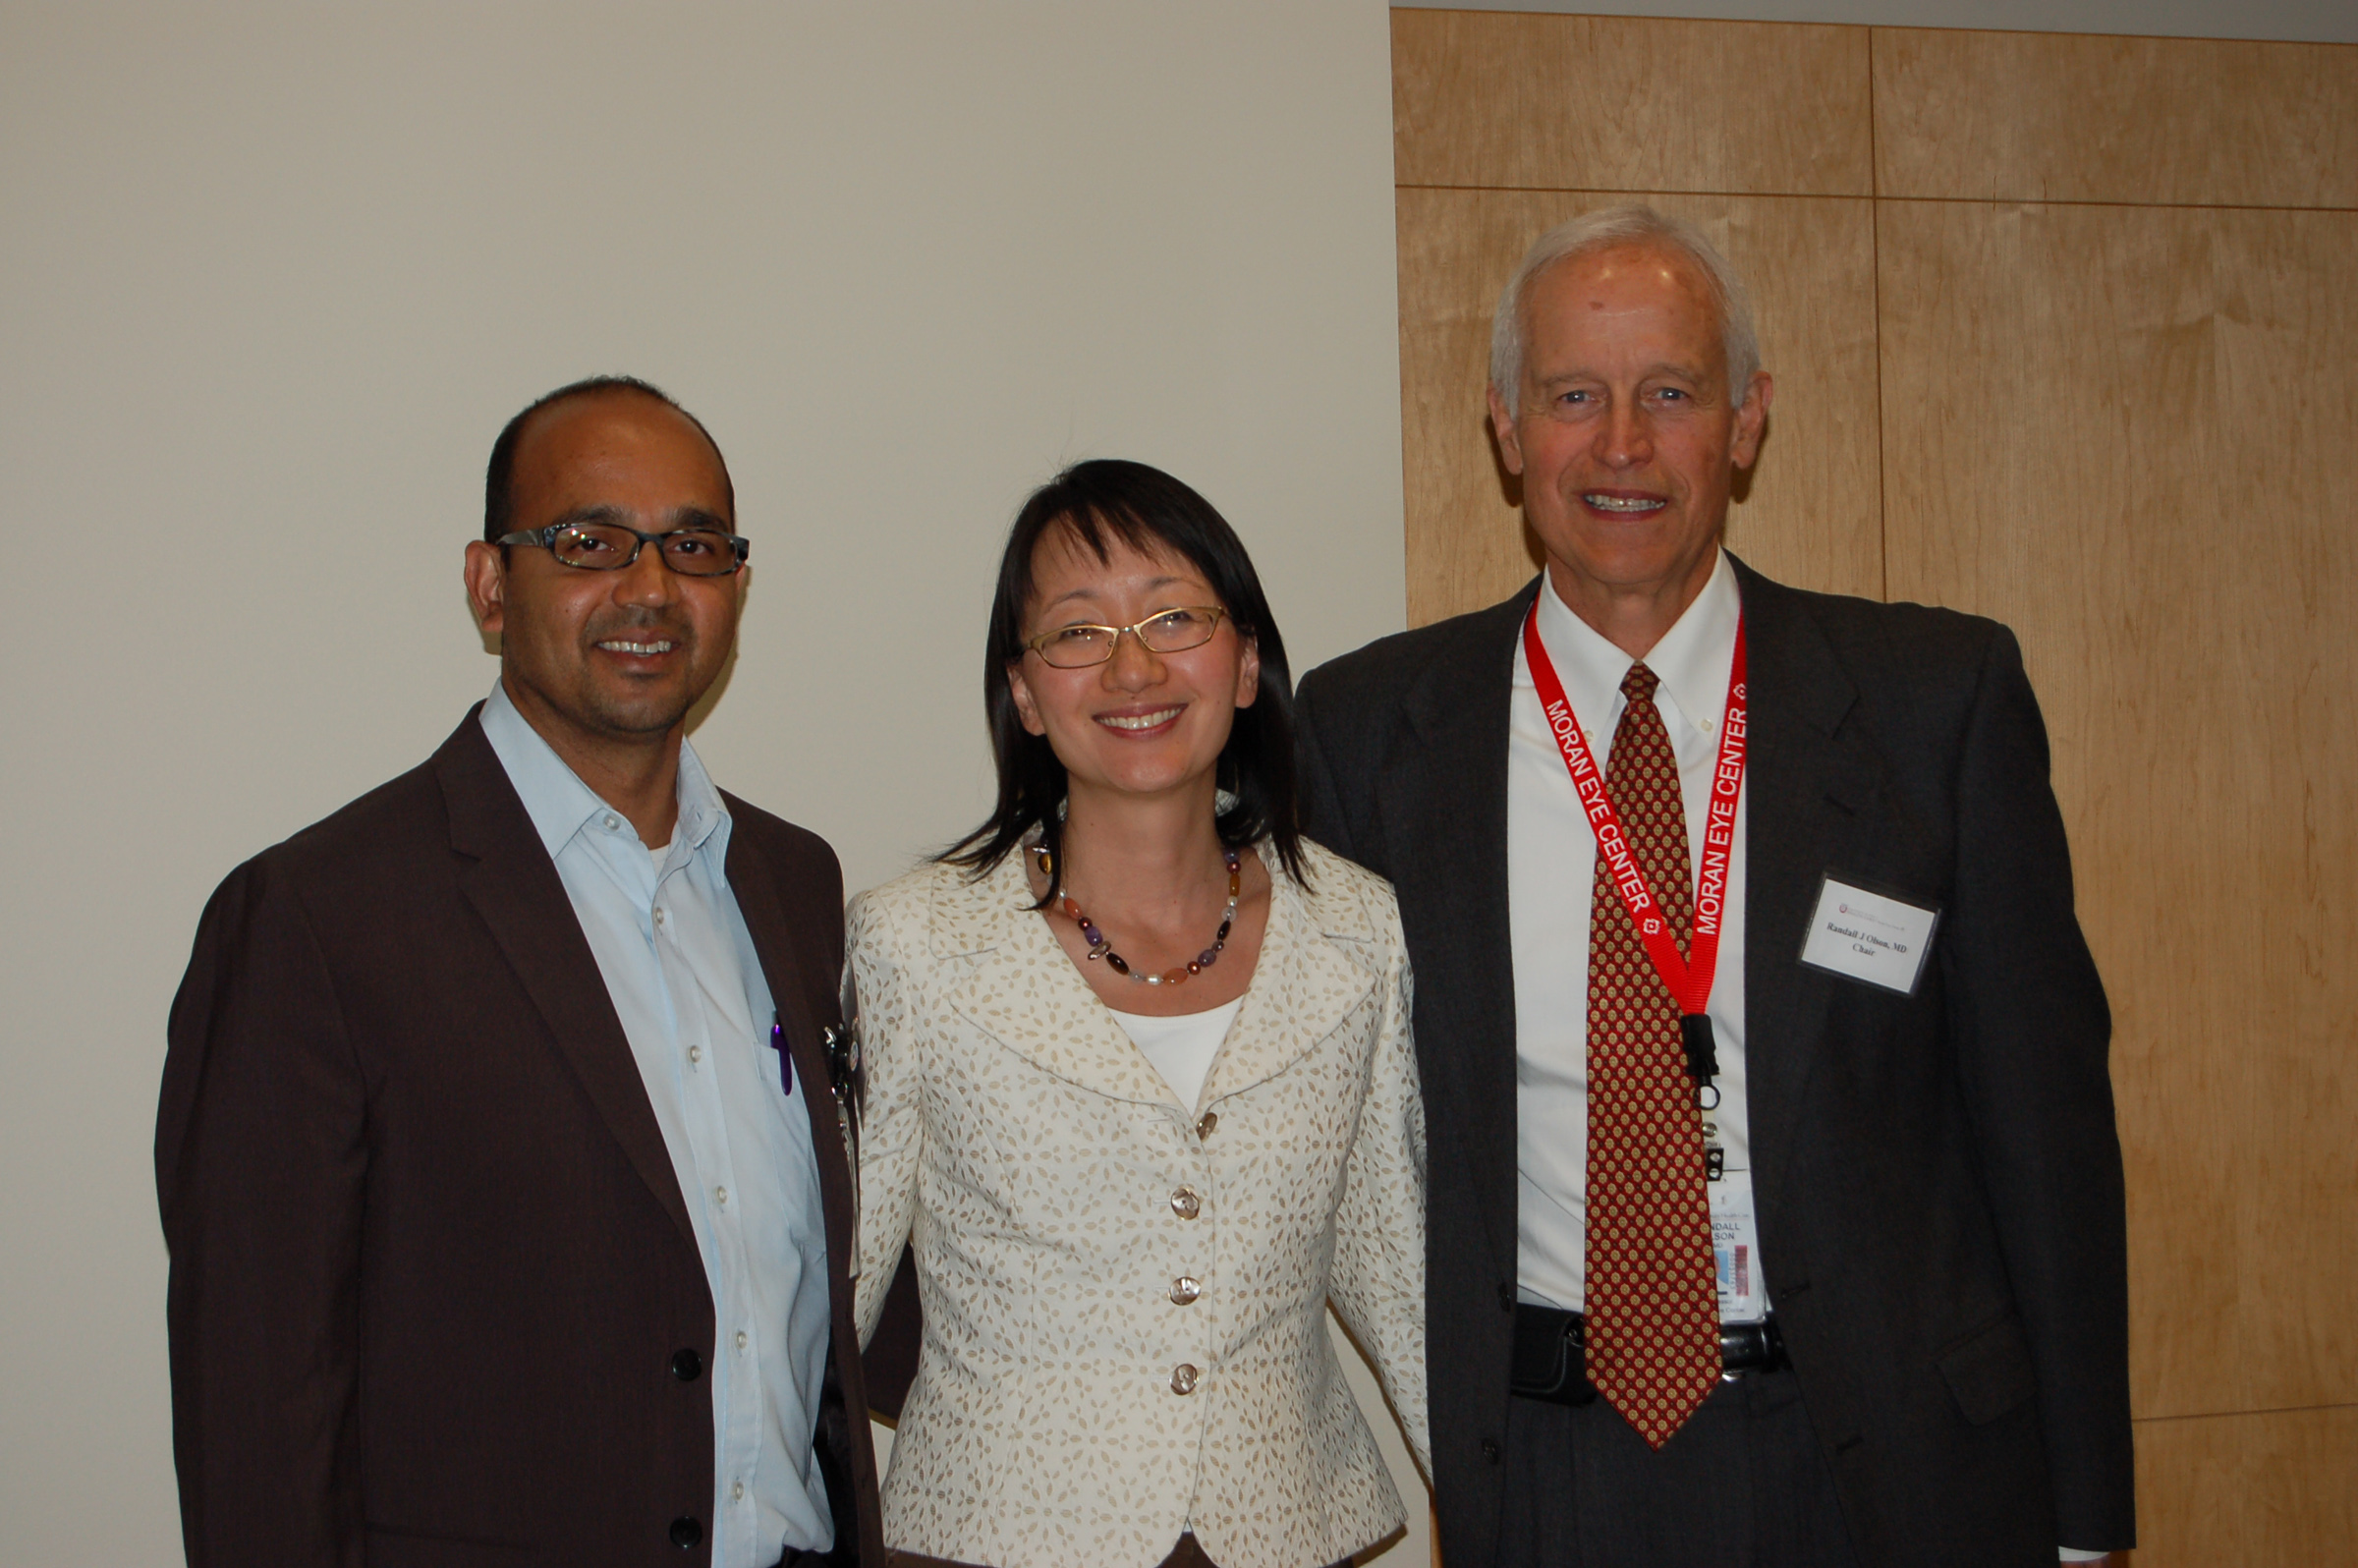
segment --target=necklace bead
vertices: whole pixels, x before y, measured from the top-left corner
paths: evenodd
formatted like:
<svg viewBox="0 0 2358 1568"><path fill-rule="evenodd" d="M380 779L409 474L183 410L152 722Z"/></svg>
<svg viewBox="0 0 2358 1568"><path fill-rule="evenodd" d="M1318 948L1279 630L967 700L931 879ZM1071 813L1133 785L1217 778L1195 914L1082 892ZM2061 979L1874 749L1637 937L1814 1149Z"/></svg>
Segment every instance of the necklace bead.
<svg viewBox="0 0 2358 1568"><path fill-rule="evenodd" d="M1116 951L1069 894L1060 895L1060 908L1079 929L1089 946L1088 961L1103 959L1110 970L1134 981L1153 985L1178 985L1215 963L1233 926L1241 891L1241 852L1230 847L1223 852L1228 872L1227 904L1212 943L1189 963L1157 974L1139 974Z"/></svg>

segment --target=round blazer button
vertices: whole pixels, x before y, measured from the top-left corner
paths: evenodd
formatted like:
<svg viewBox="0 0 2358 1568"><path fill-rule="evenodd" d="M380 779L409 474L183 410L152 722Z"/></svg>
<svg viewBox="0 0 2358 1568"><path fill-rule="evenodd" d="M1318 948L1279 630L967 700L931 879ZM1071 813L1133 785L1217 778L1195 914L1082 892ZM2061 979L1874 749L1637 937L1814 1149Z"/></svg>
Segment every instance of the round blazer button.
<svg viewBox="0 0 2358 1568"><path fill-rule="evenodd" d="M1200 1216L1202 1205L1200 1195L1193 1189L1182 1187L1173 1194L1170 1200L1170 1205L1174 1213L1183 1220L1194 1220Z"/></svg>
<svg viewBox="0 0 2358 1568"><path fill-rule="evenodd" d="M1191 1394L1197 1386L1201 1374L1198 1368L1190 1364L1181 1364L1174 1369L1170 1380L1170 1385L1174 1393L1182 1396Z"/></svg>
<svg viewBox="0 0 2358 1568"><path fill-rule="evenodd" d="M1207 1111L1196 1125L1196 1131L1200 1140L1208 1139L1216 1127L1218 1119L1216 1113Z"/></svg>
<svg viewBox="0 0 2358 1568"><path fill-rule="evenodd" d="M669 1527L669 1539L675 1546L685 1549L696 1547L702 1540L703 1531L701 1522L693 1516L682 1516L672 1521Z"/></svg>
<svg viewBox="0 0 2358 1568"><path fill-rule="evenodd" d="M702 1360L695 1348L684 1348L675 1352L670 1361L671 1373L680 1381L687 1382L696 1380L702 1372Z"/></svg>
<svg viewBox="0 0 2358 1568"><path fill-rule="evenodd" d="M1485 1459L1491 1464L1499 1463L1500 1456L1500 1446L1494 1439L1485 1438L1480 1441L1480 1449Z"/></svg>
<svg viewBox="0 0 2358 1568"><path fill-rule="evenodd" d="M1184 1306L1193 1304L1202 1294L1201 1282L1191 1276L1179 1276L1172 1281L1169 1291L1169 1298L1176 1305Z"/></svg>

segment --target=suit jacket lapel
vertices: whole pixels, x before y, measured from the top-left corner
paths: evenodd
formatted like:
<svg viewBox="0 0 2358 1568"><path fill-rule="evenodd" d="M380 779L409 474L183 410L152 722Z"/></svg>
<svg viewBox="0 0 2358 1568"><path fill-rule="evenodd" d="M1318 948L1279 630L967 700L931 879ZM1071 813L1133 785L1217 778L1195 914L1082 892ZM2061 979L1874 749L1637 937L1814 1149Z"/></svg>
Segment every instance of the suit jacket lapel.
<svg viewBox="0 0 2358 1568"><path fill-rule="evenodd" d="M1372 943L1377 934L1362 916L1354 928L1330 929L1305 891L1280 872L1272 877L1270 917L1250 991L1211 1068L1205 1087L1204 1103L1241 1092L1281 1074L1332 1034L1368 995L1376 980L1369 970L1353 963L1335 939Z"/></svg>
<svg viewBox="0 0 2358 1568"><path fill-rule="evenodd" d="M590 1100L693 1252L698 1244L673 1166L623 1029L558 872L478 722L479 703L433 758L448 809L453 848L476 863L459 873L460 890L483 921Z"/></svg>
<svg viewBox="0 0 2358 1568"><path fill-rule="evenodd" d="M855 1251L852 1232L855 1212L850 1151L846 1147L833 1091L834 1079L821 1035L821 1027L842 1022L837 1018L820 1019L814 1011L814 986L780 896L780 873L750 838L733 824L725 865L728 880L761 966L809 1116L819 1180L828 1255L847 1279Z"/></svg>
<svg viewBox="0 0 2358 1568"><path fill-rule="evenodd" d="M1507 868L1507 766L1514 654L1521 623L1538 591L1537 578L1519 595L1469 620L1462 638L1424 671L1402 699L1418 750L1390 759L1375 793L1387 813L1385 853L1420 968L1420 989L1445 984L1454 992L1419 1007L1420 1022L1444 1024L1446 1038L1426 1031L1418 1040L1426 1095L1454 1096L1460 1109L1447 1123L1469 1129L1468 1147L1443 1156L1468 1160L1494 1255L1510 1278L1516 1249L1517 1158L1515 1010Z"/></svg>
<svg viewBox="0 0 2358 1568"><path fill-rule="evenodd" d="M1746 787L1748 794L1745 988L1748 1125L1764 1213L1773 1207L1793 1153L1807 1081L1819 1049L1835 980L1799 964L1800 948L1825 871L1855 863L1884 793L1884 763L1868 733L1849 718L1858 695L1800 596L1736 563L1749 642L1750 755Z"/></svg>
<svg viewBox="0 0 2358 1568"><path fill-rule="evenodd" d="M961 1016L1040 1070L1107 1098L1150 1103L1176 1102L1169 1088L1081 978L1042 918L1031 908L1032 897L1020 855L1011 855L980 882L957 881L935 902L932 946L937 958L967 957L973 967L949 992L950 1004Z"/></svg>

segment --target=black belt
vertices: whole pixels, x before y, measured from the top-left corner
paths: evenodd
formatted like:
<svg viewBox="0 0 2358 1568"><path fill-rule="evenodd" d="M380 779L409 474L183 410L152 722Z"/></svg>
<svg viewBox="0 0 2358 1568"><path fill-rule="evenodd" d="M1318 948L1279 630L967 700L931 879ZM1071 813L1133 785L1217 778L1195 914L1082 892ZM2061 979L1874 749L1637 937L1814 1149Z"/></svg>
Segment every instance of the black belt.
<svg viewBox="0 0 2358 1568"><path fill-rule="evenodd" d="M1517 1306L1510 1378L1511 1392L1517 1396L1581 1407L1597 1399L1597 1391L1585 1372L1585 1319L1581 1314L1521 1302ZM1791 1366L1778 1325L1773 1318L1760 1323L1722 1325L1719 1331L1723 1377L1732 1378L1745 1372L1773 1371Z"/></svg>

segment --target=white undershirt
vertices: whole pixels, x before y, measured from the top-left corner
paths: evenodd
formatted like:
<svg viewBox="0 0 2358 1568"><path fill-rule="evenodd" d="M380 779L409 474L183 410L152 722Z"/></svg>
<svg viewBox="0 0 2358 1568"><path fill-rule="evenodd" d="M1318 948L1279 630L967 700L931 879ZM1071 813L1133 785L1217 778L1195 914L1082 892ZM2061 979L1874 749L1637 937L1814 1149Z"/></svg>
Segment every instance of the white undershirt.
<svg viewBox="0 0 2358 1568"><path fill-rule="evenodd" d="M1137 1015L1110 1008L1113 1017L1176 1094L1182 1105L1195 1109L1211 1066L1243 1003L1243 997L1204 1012L1169 1017Z"/></svg>

